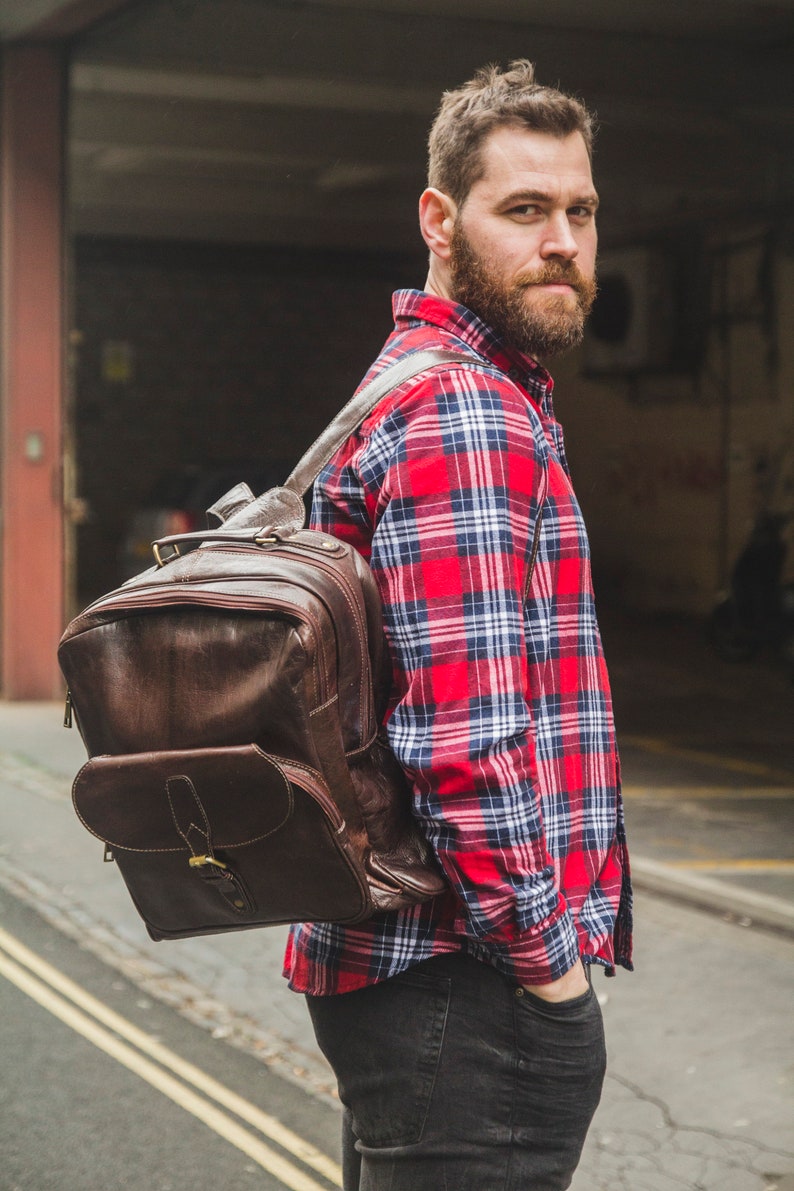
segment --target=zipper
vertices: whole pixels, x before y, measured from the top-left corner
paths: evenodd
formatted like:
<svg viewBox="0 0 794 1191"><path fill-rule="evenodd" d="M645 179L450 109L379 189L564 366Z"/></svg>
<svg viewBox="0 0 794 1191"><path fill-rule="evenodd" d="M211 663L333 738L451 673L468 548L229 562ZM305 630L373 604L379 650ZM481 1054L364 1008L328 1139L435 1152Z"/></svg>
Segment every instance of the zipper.
<svg viewBox="0 0 794 1191"><path fill-rule="evenodd" d="M324 536L321 544L317 547L302 543L283 542L267 551L268 555L287 560L307 551L309 555L307 561L324 572L347 597L354 616L359 647L361 674L367 674L368 660L366 627L355 591L347 579L330 565L323 565L325 557L329 555L331 544L343 550L343 544ZM78 617L78 621L89 620L97 614L140 607L174 605L184 602L183 588L175 584L167 587L158 584L142 587L131 593L97 600ZM256 611L261 608L261 600L255 597L235 596L218 597L215 593L202 593L198 587L192 587L190 602L231 609L240 608ZM374 695L371 682L363 684L362 701L362 731L366 731L366 727L374 715ZM308 614L298 615L289 603L268 597L271 606L280 606L309 625L317 640L322 643L323 637L316 622ZM267 582L267 576L240 576L212 576L212 582ZM262 553L262 547L252 543L232 542L228 545L236 552L240 551ZM323 657L322 668L323 686L327 696L329 687L326 664Z"/></svg>
<svg viewBox="0 0 794 1191"><path fill-rule="evenodd" d="M65 701L63 727L69 729L73 728L73 717L72 698L71 691L67 688Z"/></svg>
<svg viewBox="0 0 794 1191"><path fill-rule="evenodd" d="M159 587L143 588L133 596L97 601L78 618L78 622L84 622L72 636L94 627L93 618L98 615L118 611L127 611L133 613L140 608L164 607L185 605L184 588L170 587L166 589ZM329 669L326 659L324 637L316 618L304 610L298 610L292 602L268 596L267 600L270 607L282 610L292 619L305 625L314 637L320 675L320 688L317 700L322 703L330 696ZM262 611L262 600L249 594L220 596L211 592L203 592L194 588L191 592L190 603L232 611L238 609L253 611ZM67 708L71 718L71 696L68 696Z"/></svg>
<svg viewBox="0 0 794 1191"><path fill-rule="evenodd" d="M365 616L362 612L354 589L345 576L329 566L323 564L319 558L311 558L312 564L322 570L347 596L354 615L359 646L361 675L366 675L369 670L369 657L367 647L367 637ZM367 726L374 718L374 697L372 675L370 682L362 684L365 689L362 693L365 704L362 708L362 734L366 732Z"/></svg>

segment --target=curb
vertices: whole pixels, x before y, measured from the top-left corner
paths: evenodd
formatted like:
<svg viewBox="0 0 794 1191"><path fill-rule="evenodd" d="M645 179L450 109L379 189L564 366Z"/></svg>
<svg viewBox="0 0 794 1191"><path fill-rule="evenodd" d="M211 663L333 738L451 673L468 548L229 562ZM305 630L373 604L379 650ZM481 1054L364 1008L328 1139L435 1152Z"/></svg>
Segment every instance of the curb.
<svg viewBox="0 0 794 1191"><path fill-rule="evenodd" d="M783 899L740 888L727 882L678 869L670 865L642 857L632 856L631 864L633 884L636 889L686 903L722 916L739 919L742 925L754 926L794 936L794 906Z"/></svg>

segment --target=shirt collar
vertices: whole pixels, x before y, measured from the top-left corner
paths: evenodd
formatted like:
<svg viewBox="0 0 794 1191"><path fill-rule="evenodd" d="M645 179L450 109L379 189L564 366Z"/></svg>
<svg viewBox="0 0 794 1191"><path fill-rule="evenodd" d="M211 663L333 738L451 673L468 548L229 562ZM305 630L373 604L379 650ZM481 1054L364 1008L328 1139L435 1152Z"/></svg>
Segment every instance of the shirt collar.
<svg viewBox="0 0 794 1191"><path fill-rule="evenodd" d="M534 402L550 417L554 417L552 398L554 382L547 370L531 357L506 344L490 327L464 306L425 292L412 289L397 290L393 296L393 310L397 331L407 329L406 324L429 323L457 337L528 391Z"/></svg>

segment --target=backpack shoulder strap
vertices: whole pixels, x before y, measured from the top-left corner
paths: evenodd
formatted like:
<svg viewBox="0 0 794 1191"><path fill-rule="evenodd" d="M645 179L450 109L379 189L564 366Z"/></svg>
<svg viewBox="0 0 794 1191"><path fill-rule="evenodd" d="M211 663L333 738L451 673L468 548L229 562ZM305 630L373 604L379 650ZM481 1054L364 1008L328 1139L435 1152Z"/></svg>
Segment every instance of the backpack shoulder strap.
<svg viewBox="0 0 794 1191"><path fill-rule="evenodd" d="M346 440L362 423L379 401L406 381L428 369L448 364L462 364L475 367L488 368L487 360L481 362L473 355L442 349L427 349L411 353L389 366L356 393L339 412L303 456L284 483L284 487L302 497L308 491L323 468Z"/></svg>
<svg viewBox="0 0 794 1191"><path fill-rule="evenodd" d="M320 472L347 438L358 428L378 402L405 381L431 368L455 364L486 371L494 366L473 354L440 349L428 349L411 353L384 369L380 374L354 394L299 461L283 485L254 497L247 485L238 485L219 499L208 511L223 523L224 528L215 535L219 541L225 534L264 526L300 529L305 521L304 494L310 489ZM182 542L207 540L205 530L173 539L160 539L157 547Z"/></svg>

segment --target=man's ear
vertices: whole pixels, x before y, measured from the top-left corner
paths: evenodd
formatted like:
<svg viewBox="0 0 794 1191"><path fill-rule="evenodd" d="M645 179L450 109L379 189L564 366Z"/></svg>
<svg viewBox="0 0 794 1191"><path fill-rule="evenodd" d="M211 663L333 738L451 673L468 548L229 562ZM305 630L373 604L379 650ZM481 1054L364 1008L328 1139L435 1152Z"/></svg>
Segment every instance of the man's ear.
<svg viewBox="0 0 794 1191"><path fill-rule="evenodd" d="M432 254L444 261L449 260L449 246L457 215L457 206L451 198L436 188L428 187L422 194L419 201L419 217L421 233Z"/></svg>

